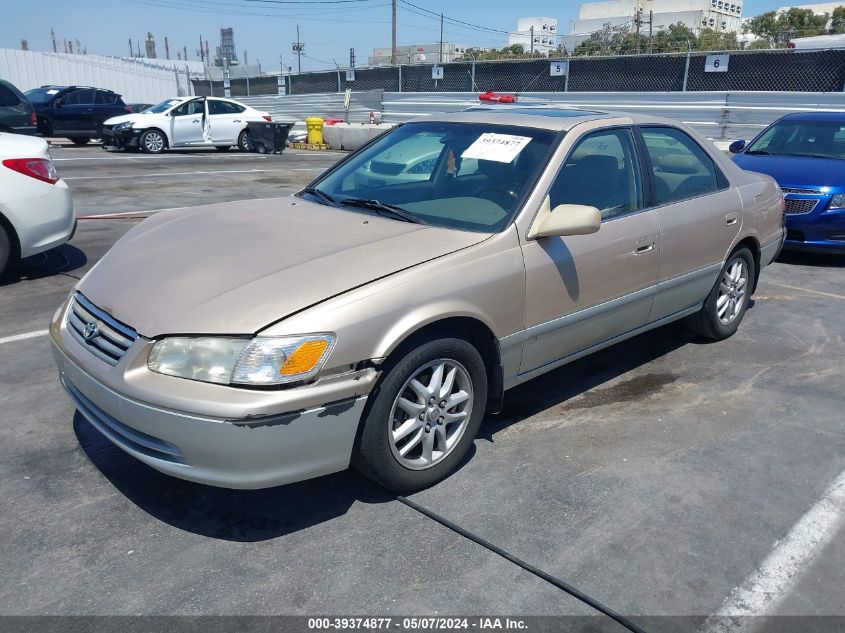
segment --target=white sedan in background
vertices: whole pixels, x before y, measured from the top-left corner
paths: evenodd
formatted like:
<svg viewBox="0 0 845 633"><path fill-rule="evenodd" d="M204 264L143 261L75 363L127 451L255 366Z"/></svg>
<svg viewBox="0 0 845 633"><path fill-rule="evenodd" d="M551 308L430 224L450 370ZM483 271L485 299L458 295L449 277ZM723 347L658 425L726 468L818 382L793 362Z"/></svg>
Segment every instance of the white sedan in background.
<svg viewBox="0 0 845 633"><path fill-rule="evenodd" d="M213 97L183 97L166 100L141 112L114 117L105 121L103 128L103 147L138 148L147 153L160 153L169 148L188 147L214 147L220 150L227 150L236 144L243 151L251 151L252 143L247 123L251 121L272 121L269 114L233 100Z"/></svg>
<svg viewBox="0 0 845 633"><path fill-rule="evenodd" d="M49 155L47 142L40 138L16 134L0 133L0 275L18 258L27 257L50 249L66 242L72 237L76 223L73 205L67 185L59 176Z"/></svg>

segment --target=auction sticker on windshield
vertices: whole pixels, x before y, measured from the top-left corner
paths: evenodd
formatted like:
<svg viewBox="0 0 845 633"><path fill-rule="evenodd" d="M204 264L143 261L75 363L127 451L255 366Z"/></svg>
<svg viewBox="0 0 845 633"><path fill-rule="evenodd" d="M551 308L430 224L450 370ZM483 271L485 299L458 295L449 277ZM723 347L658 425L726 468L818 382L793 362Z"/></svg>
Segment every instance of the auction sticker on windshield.
<svg viewBox="0 0 845 633"><path fill-rule="evenodd" d="M525 147L532 139L528 137L495 133L484 133L461 154L462 158L468 158L493 161L506 163L510 163Z"/></svg>

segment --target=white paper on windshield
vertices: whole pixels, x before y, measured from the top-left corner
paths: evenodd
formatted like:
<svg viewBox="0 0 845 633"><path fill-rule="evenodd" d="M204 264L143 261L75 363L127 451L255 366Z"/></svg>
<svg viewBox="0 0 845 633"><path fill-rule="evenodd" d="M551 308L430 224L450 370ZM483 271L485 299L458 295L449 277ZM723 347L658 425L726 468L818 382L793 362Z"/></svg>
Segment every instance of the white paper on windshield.
<svg viewBox="0 0 845 633"><path fill-rule="evenodd" d="M532 139L528 137L494 133L484 133L461 154L462 158L468 158L493 161L505 163L510 163L527 145Z"/></svg>
<svg viewBox="0 0 845 633"><path fill-rule="evenodd" d="M49 91L48 89L46 94L50 95L57 94L58 94L59 90L57 89L50 89Z"/></svg>

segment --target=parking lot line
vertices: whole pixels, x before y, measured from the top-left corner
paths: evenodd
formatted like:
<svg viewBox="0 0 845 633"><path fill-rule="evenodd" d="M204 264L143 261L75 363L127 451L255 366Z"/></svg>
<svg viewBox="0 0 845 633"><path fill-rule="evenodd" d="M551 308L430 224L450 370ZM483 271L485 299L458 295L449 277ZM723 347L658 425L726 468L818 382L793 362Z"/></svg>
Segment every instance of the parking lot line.
<svg viewBox="0 0 845 633"><path fill-rule="evenodd" d="M838 294L807 288L772 282L767 282L772 285L787 289L813 294L820 296L845 300L845 296Z"/></svg>
<svg viewBox="0 0 845 633"><path fill-rule="evenodd" d="M176 172L171 172L147 174L146 173L125 175L99 176L84 176L63 178L67 181L78 180L91 180L98 179L102 180L125 179L134 179L138 180L151 177L166 177L196 175L238 174L255 173L259 173L279 170L261 169L248 169L246 170L226 170L204 171Z"/></svg>
<svg viewBox="0 0 845 633"><path fill-rule="evenodd" d="M763 624L762 619L749 617L771 615L774 607L781 602L800 575L821 552L845 522L845 470L829 484L821 498L805 513L784 538L776 542L772 551L753 574L747 577L743 583L732 591L723 604L701 627L701 633L729 633L748 632Z"/></svg>
<svg viewBox="0 0 845 633"><path fill-rule="evenodd" d="M112 160L135 161L152 160L165 158L165 160L184 159L232 159L236 158L245 159L258 159L267 158L269 157L261 154L237 154L227 153L212 155L198 154L167 154L166 157L159 155L134 155L130 156L122 155L89 157L91 156L65 157L60 157L52 158L53 162L62 161L93 161Z"/></svg>
<svg viewBox="0 0 845 633"><path fill-rule="evenodd" d="M0 344L4 344L38 337L47 335L49 332L49 330L45 329L21 334L4 337L0 338Z"/></svg>

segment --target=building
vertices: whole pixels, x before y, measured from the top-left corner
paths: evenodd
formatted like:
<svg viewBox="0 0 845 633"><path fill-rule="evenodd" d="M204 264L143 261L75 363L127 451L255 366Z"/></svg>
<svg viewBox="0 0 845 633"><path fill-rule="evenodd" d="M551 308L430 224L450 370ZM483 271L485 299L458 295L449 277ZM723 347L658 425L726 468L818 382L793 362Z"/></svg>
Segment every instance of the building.
<svg viewBox="0 0 845 633"><path fill-rule="evenodd" d="M235 48L233 28L220 28L220 45L216 49L215 65L219 67L224 67L224 59L227 60L228 65L238 65L237 53Z"/></svg>
<svg viewBox="0 0 845 633"><path fill-rule="evenodd" d="M779 15L788 11L793 8L799 9L810 10L816 15L825 15L823 14L831 15L836 8L845 5L844 1L837 2L802 5L779 7L775 13Z"/></svg>
<svg viewBox="0 0 845 633"><path fill-rule="evenodd" d="M563 38L564 45L570 50L589 37L590 33L602 30L608 25L612 28L626 28L632 32L636 31L636 20L637 10L641 10L641 19L648 21L650 12L653 12L653 30L657 31L679 22L685 25L697 34L703 29L707 28L722 32L741 32L743 0L613 0L606 2L580 4L578 18L570 23L570 33ZM639 26L648 30L648 22Z"/></svg>
<svg viewBox="0 0 845 633"><path fill-rule="evenodd" d="M526 52L537 52L547 55L557 47L558 19L545 17L526 17L518 19L516 31L509 33L508 38L508 46L521 44Z"/></svg>
<svg viewBox="0 0 845 633"><path fill-rule="evenodd" d="M398 46L396 52L396 59L398 64L430 64L449 63L455 61L464 55L468 47L445 42L442 45L442 60L440 59L441 43L406 46ZM391 64L391 48L373 48L373 54L368 59L368 66L382 66Z"/></svg>

